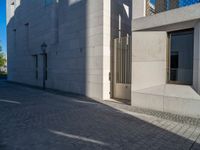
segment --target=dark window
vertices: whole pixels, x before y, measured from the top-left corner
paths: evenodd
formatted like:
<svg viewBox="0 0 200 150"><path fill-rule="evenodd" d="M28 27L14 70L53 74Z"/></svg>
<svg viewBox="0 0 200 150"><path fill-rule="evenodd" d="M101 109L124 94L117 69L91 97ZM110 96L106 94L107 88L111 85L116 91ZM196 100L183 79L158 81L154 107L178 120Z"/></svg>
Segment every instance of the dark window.
<svg viewBox="0 0 200 150"><path fill-rule="evenodd" d="M53 0L44 0L45 6L51 5L53 2Z"/></svg>
<svg viewBox="0 0 200 150"><path fill-rule="evenodd" d="M48 65L48 64L47 60L48 62L47 58L47 54L44 54L44 61L45 65L44 63L45 69L45 80L49 79L48 78L48 69L47 71Z"/></svg>
<svg viewBox="0 0 200 150"><path fill-rule="evenodd" d="M16 42L17 38L16 40L17 32L16 34L17 30L15 28L13 31L13 50L15 50L16 52L17 46L17 40Z"/></svg>
<svg viewBox="0 0 200 150"><path fill-rule="evenodd" d="M178 68L179 64L178 66L179 60L179 56L178 52L171 52L171 65L170 63L171 71L170 69L171 73L170 80L172 81L176 81L177 79L177 72Z"/></svg>
<svg viewBox="0 0 200 150"><path fill-rule="evenodd" d="M38 80L38 55L34 55L33 57L34 57L35 71L35 79Z"/></svg>
<svg viewBox="0 0 200 150"><path fill-rule="evenodd" d="M168 78L170 83L184 84L188 84L191 85L193 81L193 57L194 37L194 33L193 29L189 29L191 30L186 30L174 32L169 33L170 43L169 48L170 46L169 59L169 71Z"/></svg>
<svg viewBox="0 0 200 150"><path fill-rule="evenodd" d="M178 68L179 56L178 52L171 52L171 68L177 69Z"/></svg>
<svg viewBox="0 0 200 150"><path fill-rule="evenodd" d="M26 23L25 26L25 30L26 34L25 37L26 35L25 39L26 43L25 41L26 46L26 50L29 51L29 23Z"/></svg>

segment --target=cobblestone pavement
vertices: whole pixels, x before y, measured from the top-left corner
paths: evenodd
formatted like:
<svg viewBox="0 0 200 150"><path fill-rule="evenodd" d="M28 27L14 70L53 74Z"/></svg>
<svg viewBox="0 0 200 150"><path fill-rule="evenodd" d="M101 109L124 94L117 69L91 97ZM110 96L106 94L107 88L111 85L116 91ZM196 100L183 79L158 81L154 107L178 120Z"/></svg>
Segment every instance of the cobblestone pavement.
<svg viewBox="0 0 200 150"><path fill-rule="evenodd" d="M62 95L50 92L45 92L40 90L0 81L0 150L158 150L156 149L165 150L200 150L200 128L197 126L178 122L140 113L137 113L115 106L108 102L108 104L79 97L81 96Z"/></svg>

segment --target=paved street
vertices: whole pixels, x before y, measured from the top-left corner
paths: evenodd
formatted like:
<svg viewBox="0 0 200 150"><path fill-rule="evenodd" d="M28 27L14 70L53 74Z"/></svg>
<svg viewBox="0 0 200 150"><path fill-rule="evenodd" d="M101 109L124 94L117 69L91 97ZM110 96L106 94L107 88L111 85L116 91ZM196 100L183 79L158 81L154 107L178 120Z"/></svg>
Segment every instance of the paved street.
<svg viewBox="0 0 200 150"><path fill-rule="evenodd" d="M97 101L87 100L78 96L66 95L62 95L50 92L45 92L40 90L0 81L0 150L154 150L158 149L163 150L190 150L200 150L200 131L199 127L163 119L160 118L139 113L131 112L118 108L112 107L112 103L106 105Z"/></svg>

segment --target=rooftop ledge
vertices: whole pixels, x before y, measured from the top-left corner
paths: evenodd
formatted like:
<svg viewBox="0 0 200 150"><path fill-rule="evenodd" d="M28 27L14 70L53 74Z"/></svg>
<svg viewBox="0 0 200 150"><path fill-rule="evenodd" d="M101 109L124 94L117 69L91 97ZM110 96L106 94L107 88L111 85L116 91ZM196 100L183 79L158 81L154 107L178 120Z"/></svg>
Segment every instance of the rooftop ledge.
<svg viewBox="0 0 200 150"><path fill-rule="evenodd" d="M175 25L179 25L185 21L184 26L191 27L193 27L196 22L200 21L200 4L196 4L190 6L179 8L167 11L150 16L143 17L139 18L133 20L132 25L132 31L140 31L148 29L152 29L161 28L159 29L165 28L168 26Z"/></svg>

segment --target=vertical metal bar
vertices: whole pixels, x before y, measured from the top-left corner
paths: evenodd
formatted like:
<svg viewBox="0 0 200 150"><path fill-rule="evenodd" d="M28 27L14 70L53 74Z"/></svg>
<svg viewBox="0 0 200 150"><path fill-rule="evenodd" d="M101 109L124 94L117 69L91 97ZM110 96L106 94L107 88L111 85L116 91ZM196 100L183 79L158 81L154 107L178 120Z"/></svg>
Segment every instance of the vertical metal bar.
<svg viewBox="0 0 200 150"><path fill-rule="evenodd" d="M119 58L119 42L117 38L115 42L116 45L115 54L116 52L115 56L116 54L115 62L116 60L115 64L116 62L116 72L117 78L116 82L118 83L120 78L119 69L120 69Z"/></svg>
<svg viewBox="0 0 200 150"><path fill-rule="evenodd" d="M129 81L129 74L130 70L129 61L129 37L127 35L127 80L126 82L128 85Z"/></svg>
<svg viewBox="0 0 200 150"><path fill-rule="evenodd" d="M119 26L118 24L119 28L119 40L121 37L121 15L119 15Z"/></svg>
<svg viewBox="0 0 200 150"><path fill-rule="evenodd" d="M127 35L127 80L126 82L128 85L129 81L129 74L130 70L129 61L129 37Z"/></svg>
<svg viewBox="0 0 200 150"><path fill-rule="evenodd" d="M117 76L118 78L117 73L117 62L116 61L117 57L116 52L117 50L116 39L114 39L114 49L113 54L114 60L113 58L114 67L113 65L114 69L113 72L114 70L113 75L113 81L114 85L113 83L114 87L116 82L117 82Z"/></svg>
<svg viewBox="0 0 200 150"><path fill-rule="evenodd" d="M125 83L125 71L126 67L125 69L126 65L125 67L126 63L125 65L125 59L126 55L124 54L126 54L125 49L125 38L123 38L123 72L124 78L123 79L123 83Z"/></svg>
<svg viewBox="0 0 200 150"><path fill-rule="evenodd" d="M132 52L133 54L132 49L132 37L130 37L129 42L130 47L129 45L129 51L130 55L129 58L130 60L129 59L130 67L130 79L129 83L131 84L132 74Z"/></svg>
<svg viewBox="0 0 200 150"><path fill-rule="evenodd" d="M123 38L121 38L121 59L122 57L121 62L122 66L121 64L122 68L120 69L122 69L121 72L122 78L121 83L123 83L124 76L123 75L123 64L124 66L123 61L123 56L124 58L123 53Z"/></svg>
<svg viewBox="0 0 200 150"><path fill-rule="evenodd" d="M122 59L123 61L123 57L122 54L123 56L122 49L122 39L120 39L120 74L121 78L120 79L120 83L122 83L123 77L123 71L122 73L123 68Z"/></svg>
<svg viewBox="0 0 200 150"><path fill-rule="evenodd" d="M118 69L119 73L118 71L119 75L119 79L118 83L120 83L121 79L121 55L120 46L120 42L118 38L118 44L117 42L118 46L118 52L119 60L118 58L119 67L119 71Z"/></svg>
<svg viewBox="0 0 200 150"><path fill-rule="evenodd" d="M127 46L127 38L125 38L125 43L124 41L125 49L125 83L127 83L127 70L128 72L127 67L128 63L127 62L127 49L128 51Z"/></svg>
<svg viewBox="0 0 200 150"><path fill-rule="evenodd" d="M129 69L130 71L129 66L129 37L127 35L127 82L125 83L128 83L129 79Z"/></svg>
<svg viewBox="0 0 200 150"><path fill-rule="evenodd" d="M123 76L122 83L124 83L124 37L122 40L122 74Z"/></svg>
<svg viewBox="0 0 200 150"><path fill-rule="evenodd" d="M115 43L116 41L115 45L116 43L116 51L115 49L116 55L116 71L117 79L116 81L118 84L119 80L119 57L118 44L118 40L116 39Z"/></svg>
<svg viewBox="0 0 200 150"><path fill-rule="evenodd" d="M114 46L115 44L115 58L116 68L115 67L116 73L115 71L116 77L116 83L127 84L129 84L131 79L131 54L130 41L130 37L126 36L128 37L126 37L115 39Z"/></svg>

